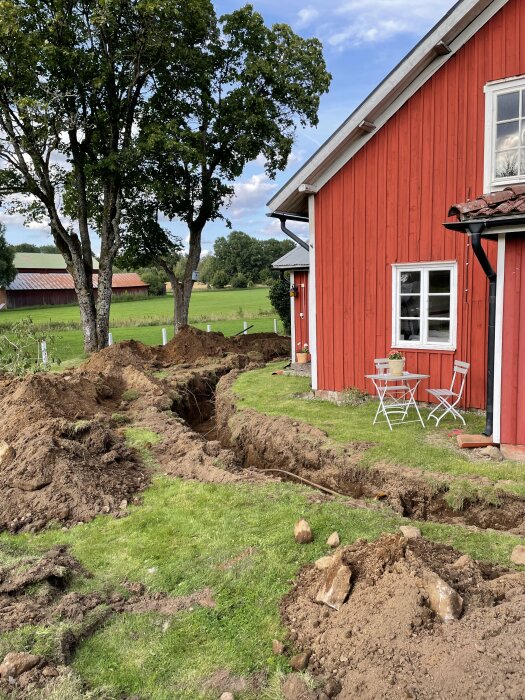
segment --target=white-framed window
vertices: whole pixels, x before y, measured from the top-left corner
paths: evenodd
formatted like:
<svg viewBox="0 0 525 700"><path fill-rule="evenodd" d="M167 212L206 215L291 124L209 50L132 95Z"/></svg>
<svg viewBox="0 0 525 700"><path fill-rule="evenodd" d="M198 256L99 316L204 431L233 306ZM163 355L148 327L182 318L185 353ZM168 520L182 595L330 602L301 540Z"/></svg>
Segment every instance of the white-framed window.
<svg viewBox="0 0 525 700"><path fill-rule="evenodd" d="M485 129L485 158L484 191L489 192L512 184L525 182L525 75L518 78L507 79L487 84L485 88L486 100Z"/></svg>
<svg viewBox="0 0 525 700"><path fill-rule="evenodd" d="M457 309L457 266L455 262L435 262L431 263L393 264L393 297L392 347L399 348L455 350L456 344Z"/></svg>

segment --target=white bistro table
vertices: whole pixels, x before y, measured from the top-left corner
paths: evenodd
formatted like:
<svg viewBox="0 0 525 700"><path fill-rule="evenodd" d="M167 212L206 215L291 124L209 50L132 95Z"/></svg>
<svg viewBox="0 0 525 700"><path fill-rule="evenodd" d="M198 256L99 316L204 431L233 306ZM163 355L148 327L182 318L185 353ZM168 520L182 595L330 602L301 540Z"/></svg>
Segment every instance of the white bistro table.
<svg viewBox="0 0 525 700"><path fill-rule="evenodd" d="M415 399L415 394L421 381L428 379L431 375L403 372L402 376L386 373L365 375L374 385L379 401L379 405L373 423L381 422L380 416L383 415L389 427L393 431L393 425L412 422L419 422L425 426ZM412 406L417 414L417 419L407 420L408 412Z"/></svg>

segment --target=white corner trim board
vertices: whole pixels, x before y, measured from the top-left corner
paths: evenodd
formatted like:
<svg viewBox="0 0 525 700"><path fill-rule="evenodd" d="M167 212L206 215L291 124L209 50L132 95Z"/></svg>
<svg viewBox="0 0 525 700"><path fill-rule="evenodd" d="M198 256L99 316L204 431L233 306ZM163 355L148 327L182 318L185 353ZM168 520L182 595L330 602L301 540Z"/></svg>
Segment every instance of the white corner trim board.
<svg viewBox="0 0 525 700"><path fill-rule="evenodd" d="M295 297L291 296L290 300L291 308L291 361L293 364L296 360L296 339L295 316ZM292 289L295 283L295 276L293 270L290 273L290 289Z"/></svg>
<svg viewBox="0 0 525 700"><path fill-rule="evenodd" d="M311 371L312 391L318 390L318 368L317 345L316 303L316 263L315 216L315 195L308 196L309 220L309 240L310 252L308 281L309 287L309 342L311 357Z"/></svg>
<svg viewBox="0 0 525 700"><path fill-rule="evenodd" d="M497 275L496 309L495 347L494 368L494 410L493 441L496 443L500 443L501 433L502 384L503 346L503 323L504 301L505 275L505 262L506 238L504 233L499 233L498 238Z"/></svg>

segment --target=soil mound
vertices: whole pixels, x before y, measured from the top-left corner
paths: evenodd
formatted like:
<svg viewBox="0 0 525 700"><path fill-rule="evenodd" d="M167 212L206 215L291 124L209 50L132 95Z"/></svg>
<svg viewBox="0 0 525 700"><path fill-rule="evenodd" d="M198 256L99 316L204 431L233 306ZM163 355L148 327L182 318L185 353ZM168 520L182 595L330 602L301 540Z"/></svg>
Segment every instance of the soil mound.
<svg viewBox="0 0 525 700"><path fill-rule="evenodd" d="M525 697L525 683L522 672L525 643L525 573L517 573L477 562L447 546L432 543L424 539L408 540L396 535L386 535L376 542L359 541L338 551L339 563L350 567L352 587L347 601L337 611L315 601L328 573L309 566L301 572L294 590L282 601L282 616L299 650L311 652L309 669L319 678L321 687L329 678L338 687L338 700L390 698L416 698L420 699L501 697L518 699ZM429 582L437 580L451 587L463 599L462 616L448 623L442 622L433 603L433 593Z"/></svg>
<svg viewBox="0 0 525 700"><path fill-rule="evenodd" d="M148 365L154 366L158 363L157 348L146 345L138 341L132 340L126 340L105 348L97 352L92 354L86 362L82 364L82 369L88 372L105 374L111 369L131 366L143 368Z"/></svg>
<svg viewBox="0 0 525 700"><path fill-rule="evenodd" d="M165 347L159 350L159 354L166 362L177 363L192 363L207 357L223 357L229 353L256 353L260 359L267 361L273 358L289 354L289 339L284 337L269 333L248 334L229 338L218 332L205 332L190 326L184 326L178 333Z"/></svg>

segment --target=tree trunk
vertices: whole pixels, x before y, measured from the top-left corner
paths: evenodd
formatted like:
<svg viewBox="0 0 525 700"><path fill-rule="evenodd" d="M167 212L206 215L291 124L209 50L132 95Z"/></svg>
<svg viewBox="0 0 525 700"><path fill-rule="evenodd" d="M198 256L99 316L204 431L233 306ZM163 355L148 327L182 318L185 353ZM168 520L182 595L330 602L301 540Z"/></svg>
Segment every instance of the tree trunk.
<svg viewBox="0 0 525 700"><path fill-rule="evenodd" d="M176 334L183 325L188 325L189 307L194 282L193 277L193 272L197 270L200 259L202 227L198 227L194 228L190 227L190 236L188 257L186 263L183 280L176 283L174 290L174 330Z"/></svg>
<svg viewBox="0 0 525 700"><path fill-rule="evenodd" d="M108 346L109 336L110 311L112 294L112 262L106 259L103 264L100 265L98 279L98 288L96 305L97 309L96 320L97 330L98 350Z"/></svg>

